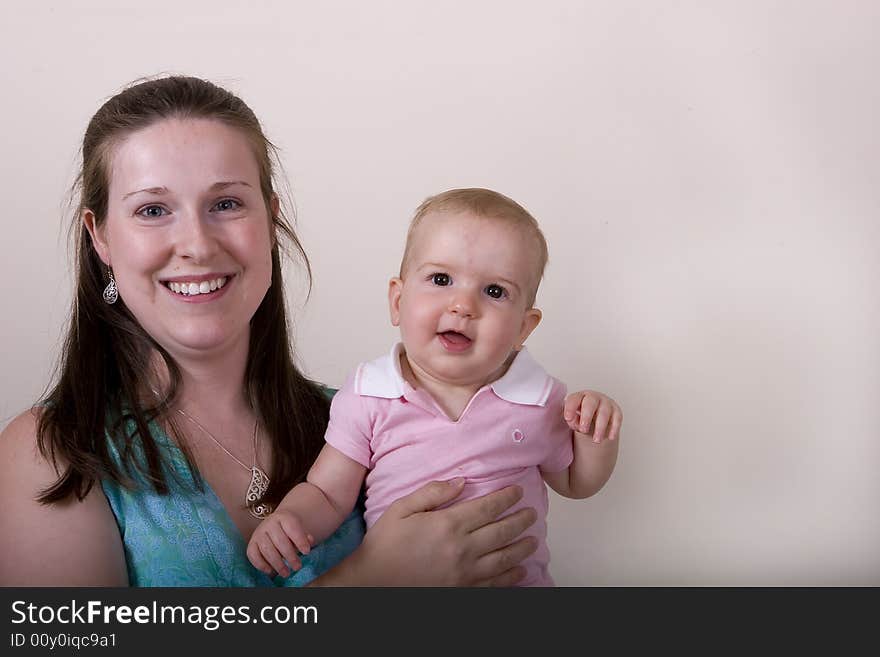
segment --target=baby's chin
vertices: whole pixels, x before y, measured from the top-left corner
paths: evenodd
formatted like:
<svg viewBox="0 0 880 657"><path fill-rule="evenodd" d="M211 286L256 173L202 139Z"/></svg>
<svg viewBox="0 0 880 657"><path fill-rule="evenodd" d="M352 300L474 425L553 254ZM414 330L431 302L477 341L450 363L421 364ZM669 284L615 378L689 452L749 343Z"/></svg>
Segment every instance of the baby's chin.
<svg viewBox="0 0 880 657"><path fill-rule="evenodd" d="M505 362L497 366L490 368L470 368L454 367L432 368L423 371L428 376L439 383L451 386L473 388L478 388L492 383L502 377L508 368L509 364Z"/></svg>

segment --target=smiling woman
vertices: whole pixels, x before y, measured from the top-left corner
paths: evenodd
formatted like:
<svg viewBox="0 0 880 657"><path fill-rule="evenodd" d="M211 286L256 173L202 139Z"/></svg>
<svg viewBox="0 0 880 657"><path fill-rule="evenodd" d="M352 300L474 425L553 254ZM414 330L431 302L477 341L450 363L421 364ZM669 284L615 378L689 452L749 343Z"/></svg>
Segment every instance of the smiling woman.
<svg viewBox="0 0 880 657"><path fill-rule="evenodd" d="M534 519L527 509L497 520L522 494L514 487L439 511L424 512L453 500L461 491L461 485L435 482L398 501L365 540L361 511L356 509L333 534L302 559L304 567L291 577L270 577L250 565L244 550L261 517L305 476L322 446L329 410L328 390L305 378L293 363L284 299L280 245L286 242L309 265L274 191L272 149L250 107L230 92L198 78L168 77L135 84L108 100L91 119L83 140L78 210L74 219L76 294L56 383L44 400L9 424L0 439L0 585L195 585L254 586L320 584L511 584L524 574L518 563L536 547L533 540L517 537Z"/></svg>
<svg viewBox="0 0 880 657"><path fill-rule="evenodd" d="M213 119L168 119L133 133L114 150L106 220L98 226L93 210L85 209L82 217L101 261L113 271L120 294L143 328L179 363L195 352L202 359L213 349L239 353L238 361L244 361L248 348L248 326L272 281L272 244L270 210L260 191L260 171L247 138L239 131ZM277 200L269 199L277 215ZM199 143L198 149L181 147Z"/></svg>

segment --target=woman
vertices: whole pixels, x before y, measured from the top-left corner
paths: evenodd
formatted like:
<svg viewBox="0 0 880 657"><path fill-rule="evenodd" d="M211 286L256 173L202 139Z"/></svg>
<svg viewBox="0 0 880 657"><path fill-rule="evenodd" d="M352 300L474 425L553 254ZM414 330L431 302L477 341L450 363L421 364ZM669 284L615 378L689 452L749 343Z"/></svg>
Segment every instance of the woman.
<svg viewBox="0 0 880 657"><path fill-rule="evenodd" d="M305 475L321 447L328 414L327 391L307 380L294 366L288 338L279 244L286 239L305 260L305 255L282 211L272 183L272 149L251 109L230 92L197 78L169 77L135 84L107 101L92 118L83 140L79 211L74 219L77 245L75 300L56 385L41 405L17 417L0 436L0 555L0 582L7 585L371 585L514 584L523 574L518 562L536 548L533 539L514 540L535 518L529 509L498 519L521 495L513 487L473 501L425 513L456 498L462 484L436 482L397 502L362 540L363 526L357 512L304 560L304 568L288 578L270 578L249 566L244 547L260 519Z"/></svg>

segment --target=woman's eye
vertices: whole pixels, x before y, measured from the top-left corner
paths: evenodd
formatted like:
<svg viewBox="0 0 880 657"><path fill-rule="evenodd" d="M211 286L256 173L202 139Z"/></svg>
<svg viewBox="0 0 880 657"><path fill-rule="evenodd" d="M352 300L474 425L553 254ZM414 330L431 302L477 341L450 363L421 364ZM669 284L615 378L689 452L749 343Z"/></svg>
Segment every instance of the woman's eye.
<svg viewBox="0 0 880 657"><path fill-rule="evenodd" d="M491 284L484 289L487 295L495 299L503 299L506 295L506 290L502 287L496 284Z"/></svg>
<svg viewBox="0 0 880 657"><path fill-rule="evenodd" d="M214 206L213 210L218 211L226 211L238 209L240 207L240 203L233 199L223 199Z"/></svg>
<svg viewBox="0 0 880 657"><path fill-rule="evenodd" d="M167 210L161 206L157 205L150 205L142 208L138 210L136 214L149 218L158 218L167 214L168 214Z"/></svg>
<svg viewBox="0 0 880 657"><path fill-rule="evenodd" d="M448 286L451 282L449 275L444 273L436 273L432 275L432 284L439 286Z"/></svg>

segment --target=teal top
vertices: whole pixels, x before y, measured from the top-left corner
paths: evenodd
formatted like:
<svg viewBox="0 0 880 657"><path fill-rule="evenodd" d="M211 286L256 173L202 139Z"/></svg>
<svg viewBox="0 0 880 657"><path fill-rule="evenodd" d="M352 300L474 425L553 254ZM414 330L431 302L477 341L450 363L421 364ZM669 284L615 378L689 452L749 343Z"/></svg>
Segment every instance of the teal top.
<svg viewBox="0 0 880 657"><path fill-rule="evenodd" d="M157 443L167 456L166 475L170 493L162 495L144 483L131 491L110 480L102 480L102 487L115 517L122 538L130 585L141 587L236 587L303 586L334 566L348 555L360 544L365 532L361 509L357 508L332 535L301 558L303 567L286 578L270 578L252 566L246 555L246 543L214 491L203 480L201 491L193 482L191 470L180 448L154 422L150 428ZM113 441L108 439L112 456L118 461L120 457Z"/></svg>

